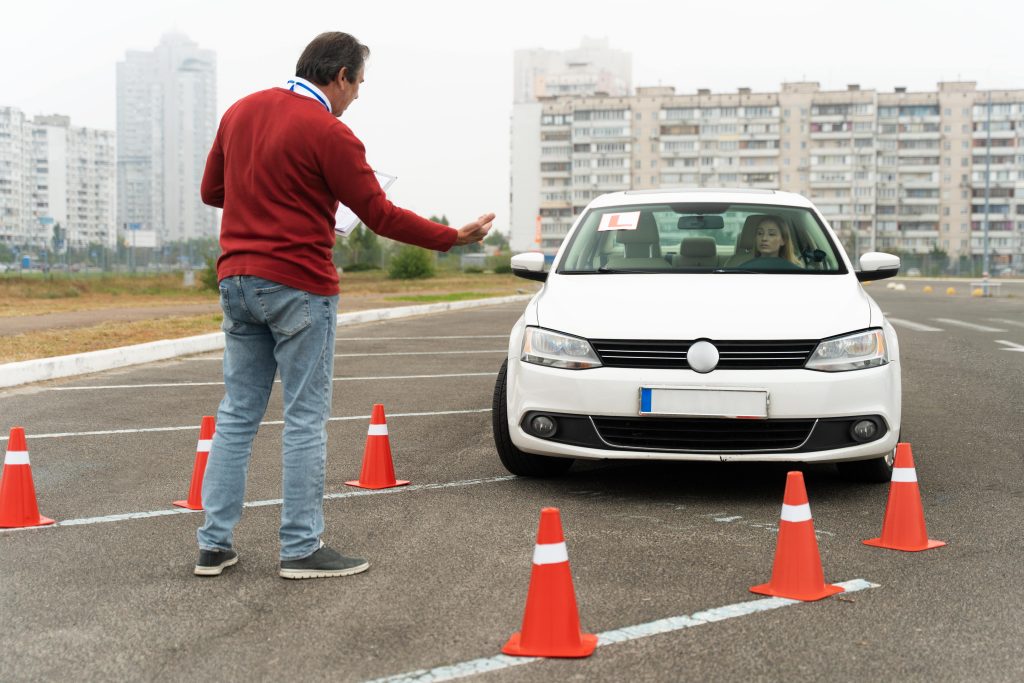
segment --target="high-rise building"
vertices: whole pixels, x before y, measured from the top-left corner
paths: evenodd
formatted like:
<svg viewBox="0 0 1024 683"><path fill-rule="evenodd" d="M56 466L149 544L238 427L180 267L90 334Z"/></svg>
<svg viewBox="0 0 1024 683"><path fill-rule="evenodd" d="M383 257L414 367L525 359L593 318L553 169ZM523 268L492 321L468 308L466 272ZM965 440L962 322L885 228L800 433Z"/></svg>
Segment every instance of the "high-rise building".
<svg viewBox="0 0 1024 683"><path fill-rule="evenodd" d="M556 250L575 217L594 196L615 190L718 186L776 188L805 194L819 207L852 254L875 249L923 254L940 250L951 258L984 254L984 227L988 228L988 254L1000 263L1024 266L1024 90L978 91L974 82L941 82L936 91L882 93L852 85L841 91L822 91L816 82L784 83L779 92L755 93L744 87L733 93L676 94L671 87L638 88L635 96L543 96L516 125L528 134L513 138L513 178L526 178L512 186L512 249ZM532 164L532 170L517 167L516 149L522 162Z"/></svg>
<svg viewBox="0 0 1024 683"><path fill-rule="evenodd" d="M160 241L165 242L217 236L217 211L202 203L199 190L206 159L215 135L217 122L216 87L216 57L212 50L201 49L184 35L172 33L163 36L159 45L152 51L129 51L117 67L117 132L118 222L121 227L155 232Z"/></svg>
<svg viewBox="0 0 1024 683"><path fill-rule="evenodd" d="M73 126L66 115L37 116L30 121L17 108L0 107L0 241L17 248L48 249L53 248L54 225L60 224L62 237L70 247L81 248L93 245L108 247L115 245L115 155L114 132Z"/></svg>
<svg viewBox="0 0 1024 683"><path fill-rule="evenodd" d="M579 48L563 51L540 49L516 50L514 57L514 87L511 126L511 201L512 248L526 249L540 231L540 198L561 192L546 184L542 189L543 178L536 173L538 168L552 167L552 155L560 155L570 143L564 132L547 132L542 136L540 127L542 106L539 100L560 97L595 96L627 96L630 92L632 76L632 58L630 53L610 48L607 40L583 38ZM533 230L528 236L523 233L527 225Z"/></svg>

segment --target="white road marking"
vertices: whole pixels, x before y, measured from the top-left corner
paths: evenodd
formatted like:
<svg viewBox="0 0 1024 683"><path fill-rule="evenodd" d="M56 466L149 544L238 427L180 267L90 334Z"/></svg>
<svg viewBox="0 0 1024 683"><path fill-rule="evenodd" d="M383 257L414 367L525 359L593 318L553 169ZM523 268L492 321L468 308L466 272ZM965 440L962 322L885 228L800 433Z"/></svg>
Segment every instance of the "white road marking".
<svg viewBox="0 0 1024 683"><path fill-rule="evenodd" d="M741 602L701 611L690 615L677 616L613 630L598 634L597 647L605 646L677 631L799 604L800 601L774 597ZM367 683L436 683L503 669L514 666L528 664L544 658L536 657L514 657L501 654L491 657L472 660L427 670L423 669L376 679ZM863 579L856 579L836 584L844 587L844 595L880 586Z"/></svg>
<svg viewBox="0 0 1024 683"><path fill-rule="evenodd" d="M508 353L508 348L503 349L485 350L468 350L446 351L427 351L405 352L354 353L350 354L335 354L335 358L377 357L378 356L413 356L436 355L460 355L471 354Z"/></svg>
<svg viewBox="0 0 1024 683"><path fill-rule="evenodd" d="M1011 325L1011 326L1024 327L1024 322L1006 319L994 318L990 318L987 320L994 322Z"/></svg>
<svg viewBox="0 0 1024 683"><path fill-rule="evenodd" d="M509 334L501 335L458 335L436 336L400 337L336 337L336 342L347 341L394 341L407 340L411 341L420 340L464 339L491 339L495 338L508 339Z"/></svg>
<svg viewBox="0 0 1024 683"><path fill-rule="evenodd" d="M905 327L912 330L926 332L933 332L942 331L941 328L937 328L919 323L914 322L898 318L888 317L889 322L897 326Z"/></svg>
<svg viewBox="0 0 1024 683"><path fill-rule="evenodd" d="M180 382L172 383L127 384L123 385L99 385L64 387L47 387L40 389L44 391L70 391L93 390L131 389L144 388L173 388L199 386L223 386L224 382ZM381 376L337 377L333 378L334 382L357 381L374 381L420 379L453 378L458 378L484 376L496 376L497 372L481 372L476 373L423 374L415 375ZM279 378L274 384L280 383Z"/></svg>
<svg viewBox="0 0 1024 683"><path fill-rule="evenodd" d="M742 516L729 516L725 517L715 517L713 518L715 522L723 523L727 523L742 519Z"/></svg>
<svg viewBox="0 0 1024 683"><path fill-rule="evenodd" d="M372 357L394 356L455 355L499 353L507 353L508 349L504 348L503 349L487 350L470 350L436 351L394 352L362 353L333 354L335 358L349 358ZM223 360L221 356L204 356L187 358L182 360L219 361Z"/></svg>
<svg viewBox="0 0 1024 683"><path fill-rule="evenodd" d="M1008 330L971 323L954 319L940 318L933 318L935 321L978 331L989 332L1005 332Z"/></svg>
<svg viewBox="0 0 1024 683"><path fill-rule="evenodd" d="M179 431L198 430L199 424L182 426L126 429L39 434L26 434L29 441L45 438L62 438L105 435ZM385 416L389 419L407 417L436 416L483 413L490 413L492 408L477 409L396 413L390 413ZM329 422L364 420L370 419L371 415L362 415L358 416L328 417ZM262 421L259 426L284 425L284 420ZM0 436L0 442L9 440L9 436Z"/></svg>
<svg viewBox="0 0 1024 683"><path fill-rule="evenodd" d="M446 489L506 481L516 479L514 475L427 484L412 485L387 489L361 489L323 495L323 500L336 500L371 495ZM101 524L182 514L202 513L202 510L191 510L183 508L170 508L151 511L135 512L59 521L54 524L43 527L33 527L6 529L0 529L0 534L17 532L32 529L44 529L67 526L79 526ZM242 507L251 508L282 505L282 498L245 502Z"/></svg>
<svg viewBox="0 0 1024 683"><path fill-rule="evenodd" d="M994 340L998 343L1004 345L1010 348L999 349L1005 351L1009 351L1024 352L1024 346L1005 340Z"/></svg>

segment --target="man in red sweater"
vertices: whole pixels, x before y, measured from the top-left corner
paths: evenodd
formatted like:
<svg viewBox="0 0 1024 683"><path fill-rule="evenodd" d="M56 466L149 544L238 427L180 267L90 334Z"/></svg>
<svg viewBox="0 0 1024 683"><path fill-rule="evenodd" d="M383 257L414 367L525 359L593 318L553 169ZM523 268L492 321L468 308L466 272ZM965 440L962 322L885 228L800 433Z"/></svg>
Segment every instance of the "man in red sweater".
<svg viewBox="0 0 1024 683"><path fill-rule="evenodd" d="M204 524L196 531L200 552L194 573L214 577L239 560L233 545L233 530L241 515L251 444L265 411L276 371L280 373L284 402L283 459L283 501L280 532L280 577L294 579L350 575L369 568L367 560L345 557L323 543L323 498L326 452L326 425L331 409L335 331L339 286L332 260L335 214L340 200L378 235L438 251L483 240L495 215L488 213L456 230L397 207L387 199L365 157L364 145L338 118L358 96L368 49L347 33L332 32L319 35L306 47L287 86L254 93L235 103L223 117L207 161L201 188L203 202L223 209L218 275L225 336L224 373L226 392L218 410L217 424L203 483Z"/></svg>

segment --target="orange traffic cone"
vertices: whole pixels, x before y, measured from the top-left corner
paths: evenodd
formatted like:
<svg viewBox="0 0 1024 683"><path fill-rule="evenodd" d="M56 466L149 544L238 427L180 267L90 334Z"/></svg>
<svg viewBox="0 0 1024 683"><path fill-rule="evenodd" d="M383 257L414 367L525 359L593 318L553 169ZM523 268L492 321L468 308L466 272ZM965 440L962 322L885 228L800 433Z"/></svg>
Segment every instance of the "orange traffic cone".
<svg viewBox="0 0 1024 683"><path fill-rule="evenodd" d="M806 601L818 600L843 591L842 587L825 583L817 542L802 473L794 470L788 473L772 575L769 583L754 586L749 589L755 593Z"/></svg>
<svg viewBox="0 0 1024 683"><path fill-rule="evenodd" d="M406 485L411 482L404 480L396 480L389 441L384 409L382 404L374 404L365 447L362 467L359 480L345 482L347 485L370 489L380 489Z"/></svg>
<svg viewBox="0 0 1024 683"><path fill-rule="evenodd" d="M581 633L569 562L558 508L543 508L541 514L530 582L521 632L514 633L501 650L508 655L550 657L586 657L593 653L597 642L597 635Z"/></svg>
<svg viewBox="0 0 1024 683"><path fill-rule="evenodd" d="M174 501L173 505L193 510L202 510L202 486L209 453L215 431L215 418L211 416L203 416L201 423L200 432L189 492L187 500Z"/></svg>
<svg viewBox="0 0 1024 683"><path fill-rule="evenodd" d="M54 520L41 516L39 512L32 476L27 446L23 427L16 427L11 428L0 485L0 528L15 528L41 526L53 524Z"/></svg>
<svg viewBox="0 0 1024 683"><path fill-rule="evenodd" d="M923 510L910 443L898 443L886 511L884 518L881 537L862 541L867 545L905 551L920 551L943 546L946 542L928 539Z"/></svg>

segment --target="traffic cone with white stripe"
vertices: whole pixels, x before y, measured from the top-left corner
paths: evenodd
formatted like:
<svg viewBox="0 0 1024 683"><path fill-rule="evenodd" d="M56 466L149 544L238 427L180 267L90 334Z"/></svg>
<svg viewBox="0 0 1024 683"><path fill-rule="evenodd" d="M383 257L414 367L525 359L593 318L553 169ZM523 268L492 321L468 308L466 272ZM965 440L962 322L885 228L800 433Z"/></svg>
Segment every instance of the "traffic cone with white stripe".
<svg viewBox="0 0 1024 683"><path fill-rule="evenodd" d="M344 482L348 485L370 489L381 489L405 485L411 482L404 480L396 480L383 404L374 404L370 421L360 476L358 480Z"/></svg>
<svg viewBox="0 0 1024 683"><path fill-rule="evenodd" d="M916 472L913 461L911 445L907 443L898 443L896 453L887 506L884 518L881 537L863 541L865 545L904 551L921 551L946 545L943 541L932 540L928 538Z"/></svg>
<svg viewBox="0 0 1024 683"><path fill-rule="evenodd" d="M207 462L215 431L215 418L211 416L203 416L201 423L200 432L194 464L193 472L187 500L180 500L172 502L176 506L194 510L202 510L202 486Z"/></svg>
<svg viewBox="0 0 1024 683"><path fill-rule="evenodd" d="M54 520L41 516L39 512L31 471L29 456L23 427L16 426L11 429L0 484L0 528L15 528L41 526L53 524Z"/></svg>
<svg viewBox="0 0 1024 683"><path fill-rule="evenodd" d="M586 657L593 653L597 640L596 635L581 633L577 607L558 508L543 508L541 514L530 582L521 632L514 633L501 650L506 655L549 657Z"/></svg>
<svg viewBox="0 0 1024 683"><path fill-rule="evenodd" d="M750 592L805 601L819 600L843 591L842 587L825 583L821 561L802 473L798 471L788 472L771 580L767 583L751 587Z"/></svg>

